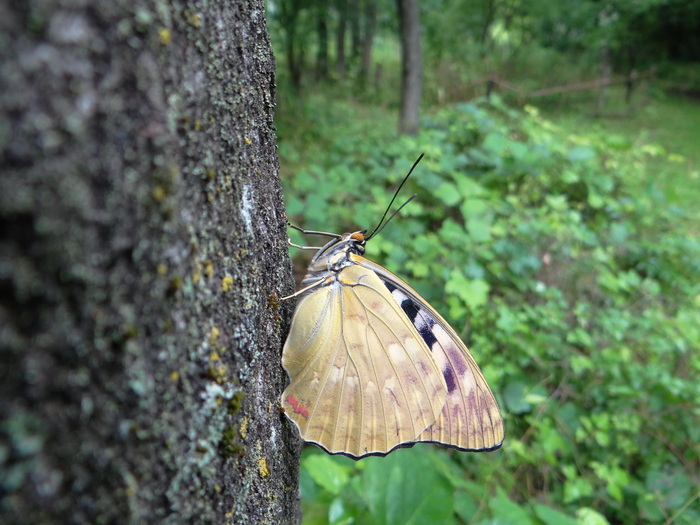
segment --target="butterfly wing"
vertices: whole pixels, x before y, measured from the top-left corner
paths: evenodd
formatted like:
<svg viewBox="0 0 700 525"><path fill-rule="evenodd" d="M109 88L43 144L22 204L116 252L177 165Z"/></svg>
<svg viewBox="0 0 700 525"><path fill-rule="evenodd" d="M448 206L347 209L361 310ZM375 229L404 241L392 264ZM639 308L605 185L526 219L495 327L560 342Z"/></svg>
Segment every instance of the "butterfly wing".
<svg viewBox="0 0 700 525"><path fill-rule="evenodd" d="M400 445L414 441L440 416L448 393L443 374L425 342L376 273L370 268L353 264L338 272L338 277L303 297L297 305L289 336L284 346L282 362L292 381L281 398L285 412L298 426L303 439L316 443L331 453L342 453L356 458L371 454L385 454Z"/></svg>
<svg viewBox="0 0 700 525"><path fill-rule="evenodd" d="M492 450L500 447L504 438L504 426L502 417L496 401L478 366L467 348L449 324L416 292L402 280L381 266L356 255L359 264L377 274L377 275L428 346L444 377L448 391L446 402L438 419L417 438L417 442L437 442L464 450Z"/></svg>

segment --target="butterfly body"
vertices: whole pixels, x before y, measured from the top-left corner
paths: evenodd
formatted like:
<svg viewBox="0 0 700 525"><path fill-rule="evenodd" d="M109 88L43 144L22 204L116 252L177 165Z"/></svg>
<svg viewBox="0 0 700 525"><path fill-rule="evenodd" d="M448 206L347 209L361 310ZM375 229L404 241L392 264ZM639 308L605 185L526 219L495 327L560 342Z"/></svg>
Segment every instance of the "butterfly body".
<svg viewBox="0 0 700 525"><path fill-rule="evenodd" d="M336 236L315 254L304 280L289 335L283 350L282 364L292 380L282 396L283 411L297 426L303 439L321 446L329 452L357 458L369 455L384 455L396 448L424 441L437 442L465 450L491 450L499 447L503 439L503 422L496 402L477 365L455 332L412 288L388 270L364 257L366 239L364 230Z"/></svg>

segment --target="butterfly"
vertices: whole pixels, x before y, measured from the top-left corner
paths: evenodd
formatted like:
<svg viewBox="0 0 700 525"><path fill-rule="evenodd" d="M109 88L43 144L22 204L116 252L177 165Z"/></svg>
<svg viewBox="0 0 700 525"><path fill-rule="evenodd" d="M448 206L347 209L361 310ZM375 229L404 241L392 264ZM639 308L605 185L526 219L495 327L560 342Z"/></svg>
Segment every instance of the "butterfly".
<svg viewBox="0 0 700 525"><path fill-rule="evenodd" d="M447 322L410 286L388 270L364 257L366 243L382 229L415 195L409 199L384 223L386 216L401 188L421 160L421 155L403 180L377 227L368 236L366 230L337 234L307 230L289 225L302 233L326 236L333 238L321 248L292 245L298 248L318 250L311 261L299 291L285 298L299 297L283 352L282 363L291 380L282 396L282 410L296 426L305 441L316 444L332 454L341 454L357 459L372 455L385 455L397 448L408 447L420 442L433 442L467 451L493 450L500 447L504 438L504 423L496 401L478 366L467 348Z"/></svg>

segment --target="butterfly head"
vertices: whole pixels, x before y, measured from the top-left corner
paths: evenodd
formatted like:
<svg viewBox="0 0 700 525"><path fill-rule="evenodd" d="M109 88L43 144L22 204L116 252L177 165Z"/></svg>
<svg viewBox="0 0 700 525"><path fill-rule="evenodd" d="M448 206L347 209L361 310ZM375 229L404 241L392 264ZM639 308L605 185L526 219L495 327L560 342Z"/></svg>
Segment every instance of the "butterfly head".
<svg viewBox="0 0 700 525"><path fill-rule="evenodd" d="M366 247L366 244L369 239L366 235L367 229L355 232L342 234L335 242L330 243L331 245L326 254L332 259L340 258L347 259L350 254L364 255Z"/></svg>
<svg viewBox="0 0 700 525"><path fill-rule="evenodd" d="M365 253L366 242L370 239L366 235L367 230L362 230L349 234L345 234L348 235L348 240L352 242L352 247L361 255Z"/></svg>
<svg viewBox="0 0 700 525"><path fill-rule="evenodd" d="M366 234L366 230L362 230L362 231L355 232L349 235L349 238L363 245L366 241L365 234Z"/></svg>

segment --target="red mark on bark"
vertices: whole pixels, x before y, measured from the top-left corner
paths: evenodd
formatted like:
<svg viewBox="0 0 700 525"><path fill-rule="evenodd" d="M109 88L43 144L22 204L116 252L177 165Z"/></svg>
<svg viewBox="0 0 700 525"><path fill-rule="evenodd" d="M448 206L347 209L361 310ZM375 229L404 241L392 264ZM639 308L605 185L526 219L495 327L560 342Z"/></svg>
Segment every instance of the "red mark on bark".
<svg viewBox="0 0 700 525"><path fill-rule="evenodd" d="M290 395L287 397L287 401L293 408L294 413L298 413L307 418L309 417L309 413L307 408L299 403L295 396Z"/></svg>

